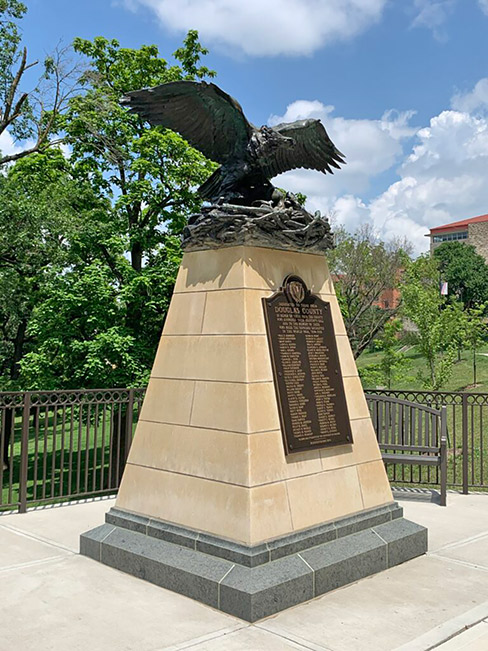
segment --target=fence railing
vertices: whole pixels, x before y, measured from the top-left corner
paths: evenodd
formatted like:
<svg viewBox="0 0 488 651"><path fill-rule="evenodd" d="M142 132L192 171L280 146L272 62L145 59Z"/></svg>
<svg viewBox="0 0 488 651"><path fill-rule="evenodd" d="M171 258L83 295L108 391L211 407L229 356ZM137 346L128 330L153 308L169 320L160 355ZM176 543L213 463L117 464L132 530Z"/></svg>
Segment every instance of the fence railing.
<svg viewBox="0 0 488 651"><path fill-rule="evenodd" d="M110 389L98 390L0 392L0 505L0 509L16 508L23 513L29 505L111 493L117 490L127 457L145 389Z"/></svg>
<svg viewBox="0 0 488 651"><path fill-rule="evenodd" d="M85 497L114 493L118 488L146 389L107 389L95 390L0 392L0 510L15 509L24 512L28 506ZM488 489L488 393L472 393L374 390L374 394L421 404L437 410L447 406L448 470L448 485L467 493L471 489ZM389 475L393 482L421 485L439 485L436 469L402 471L400 467L395 473L394 469ZM380 419L375 425L377 433L387 425L380 420L387 411L379 409Z"/></svg>
<svg viewBox="0 0 488 651"><path fill-rule="evenodd" d="M439 391L435 392L407 390L375 390L370 392L382 396L401 399L439 409L445 405L447 409L447 435L448 447L447 482L450 487L460 489L465 495L472 489L488 489L488 393L445 392ZM415 475L411 481L407 479L405 483L420 483L428 485L434 483L425 478L418 482Z"/></svg>

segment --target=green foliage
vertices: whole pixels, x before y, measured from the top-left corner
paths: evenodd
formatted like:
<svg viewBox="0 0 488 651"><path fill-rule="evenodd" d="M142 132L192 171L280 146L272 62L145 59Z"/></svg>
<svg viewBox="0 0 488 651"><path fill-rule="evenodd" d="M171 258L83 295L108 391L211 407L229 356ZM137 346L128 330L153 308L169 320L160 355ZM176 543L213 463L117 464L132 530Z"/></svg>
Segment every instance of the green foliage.
<svg viewBox="0 0 488 651"><path fill-rule="evenodd" d="M486 338L488 334L488 327L484 318L487 305L483 303L475 307L467 308L464 314L465 317L464 332L465 343L472 353L473 384L476 388L477 382L477 354L479 348Z"/></svg>
<svg viewBox="0 0 488 651"><path fill-rule="evenodd" d="M470 307L488 301L488 266L483 257L476 252L473 246L454 241L444 243L435 249L434 255L439 264L442 280L448 280L449 294L457 297L465 306Z"/></svg>
<svg viewBox="0 0 488 651"><path fill-rule="evenodd" d="M21 39L21 35L16 21L20 20L27 10L25 4L16 0L0 0L0 125L5 119L5 109L8 104L12 104L11 94L16 71L14 68L18 64L21 54L19 50ZM22 132L26 125L20 114L17 119L12 122L12 131L16 129L24 135Z"/></svg>
<svg viewBox="0 0 488 651"><path fill-rule="evenodd" d="M151 126L121 106L120 99L130 90L175 80L199 78L213 73L198 63L205 50L199 44L196 32L189 32L172 65L160 57L156 46L144 46L137 50L121 48L117 41L98 37L91 41L75 39L74 49L88 59L88 68L83 78L83 93L71 99L66 111L56 122L73 152L65 164L86 195L76 227L67 231L69 261L59 272L48 275L43 300L38 301L29 318L27 334L37 344L29 349L20 363L22 384L31 388L88 388L137 385L144 384L151 367L181 258L179 238L188 216L199 209L200 201L196 189L216 167L174 132Z"/></svg>
<svg viewBox="0 0 488 651"><path fill-rule="evenodd" d="M398 306L391 306L386 309L380 309L377 304L383 292L398 285L402 270L408 262L410 249L408 242L394 240L386 243L378 240L370 228L362 227L353 236L340 228L335 231L336 246L328 255L330 268L335 277L336 289L346 328L355 357L368 347L384 326L398 310Z"/></svg>
<svg viewBox="0 0 488 651"><path fill-rule="evenodd" d="M21 44L21 33L16 21L20 20L26 11L25 4L16 0L0 0L0 135L6 130L20 146L13 153L0 155L0 166L20 159L33 153L43 151L53 145L52 136L56 123L75 87L79 76L78 66L71 63L69 59L69 48L57 49L43 61L43 65L39 67L39 75L37 83L32 87L32 79L26 80L26 74L29 69L39 65L39 61L29 62L27 47ZM24 143L28 139L33 142Z"/></svg>
<svg viewBox="0 0 488 651"><path fill-rule="evenodd" d="M401 289L403 302L403 314L413 322L417 328L417 342L419 350L427 364L427 374L419 372L418 379L426 389L439 390L445 385L451 375L456 353L456 335L459 324L459 307L448 304L440 294L439 283L439 269L437 259L422 255L407 268Z"/></svg>
<svg viewBox="0 0 488 651"><path fill-rule="evenodd" d="M393 319L385 324L382 336L375 340L375 348L383 353L378 364L366 366L361 368L361 377L366 386L381 385L391 389L393 383L400 381L405 377L407 369L411 366L410 361L400 349L398 337L402 330L401 320Z"/></svg>
<svg viewBox="0 0 488 651"><path fill-rule="evenodd" d="M86 218L107 211L108 205L92 193L91 188L73 177L70 165L59 150L53 149L41 154L35 154L18 161L0 180L0 376L2 389L14 389L23 387L19 374L21 358L36 344L33 332L27 330L35 311L49 296L51 284L56 277L63 274L65 269L77 261L71 242L76 240Z"/></svg>

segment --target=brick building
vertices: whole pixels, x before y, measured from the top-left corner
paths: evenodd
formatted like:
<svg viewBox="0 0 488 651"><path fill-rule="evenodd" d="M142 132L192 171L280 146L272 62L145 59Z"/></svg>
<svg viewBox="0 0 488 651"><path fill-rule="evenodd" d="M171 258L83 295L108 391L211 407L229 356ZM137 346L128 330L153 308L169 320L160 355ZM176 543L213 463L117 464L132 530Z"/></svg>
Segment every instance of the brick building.
<svg viewBox="0 0 488 651"><path fill-rule="evenodd" d="M430 249L432 253L437 246L447 241L458 241L469 244L474 246L477 252L488 262L488 214L483 215L450 223L430 229Z"/></svg>

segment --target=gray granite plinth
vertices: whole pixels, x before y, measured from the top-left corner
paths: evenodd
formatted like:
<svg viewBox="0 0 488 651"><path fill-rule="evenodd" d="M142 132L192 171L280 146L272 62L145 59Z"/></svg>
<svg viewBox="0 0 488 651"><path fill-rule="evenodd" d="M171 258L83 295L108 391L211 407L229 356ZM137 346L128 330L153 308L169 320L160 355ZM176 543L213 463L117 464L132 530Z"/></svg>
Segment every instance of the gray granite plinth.
<svg viewBox="0 0 488 651"><path fill-rule="evenodd" d="M252 622L423 554L427 549L427 529L404 519L401 508L395 503L309 529L252 547L117 509L111 509L106 516L106 523L81 535L80 553L105 564L207 604L222 611Z"/></svg>

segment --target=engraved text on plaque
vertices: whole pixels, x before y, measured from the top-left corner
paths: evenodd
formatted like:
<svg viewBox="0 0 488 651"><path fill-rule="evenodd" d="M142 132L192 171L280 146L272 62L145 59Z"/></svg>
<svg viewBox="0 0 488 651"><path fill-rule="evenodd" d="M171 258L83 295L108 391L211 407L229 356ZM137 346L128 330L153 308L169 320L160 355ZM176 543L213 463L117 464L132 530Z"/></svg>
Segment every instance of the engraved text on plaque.
<svg viewBox="0 0 488 651"><path fill-rule="evenodd" d="M311 449L352 443L352 438L343 384L329 303L310 293L305 284L298 276L289 276L284 280L282 289L269 298L263 299L268 340L270 347L275 385L286 454Z"/></svg>

